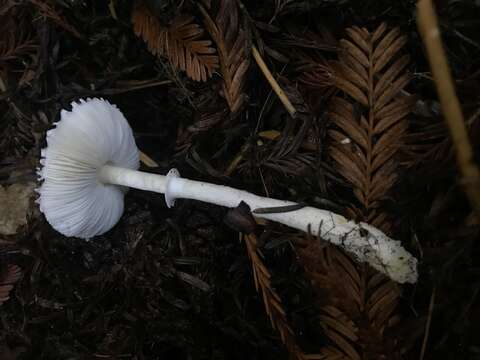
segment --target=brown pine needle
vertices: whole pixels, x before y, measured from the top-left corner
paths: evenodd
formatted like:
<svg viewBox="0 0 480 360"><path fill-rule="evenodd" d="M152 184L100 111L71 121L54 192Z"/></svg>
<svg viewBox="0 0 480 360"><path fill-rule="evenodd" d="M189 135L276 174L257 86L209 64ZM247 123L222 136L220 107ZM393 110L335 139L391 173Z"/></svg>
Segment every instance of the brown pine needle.
<svg viewBox="0 0 480 360"><path fill-rule="evenodd" d="M430 329L431 327L431 323L433 312L435 301L436 290L436 286L434 285L430 299L429 307L428 312L428 316L427 321L425 327L425 332L420 355L419 359L422 360L424 359L424 357L429 336Z"/></svg>
<svg viewBox="0 0 480 360"><path fill-rule="evenodd" d="M477 215L480 214L480 171L473 158L473 153L460 105L455 90L450 70L440 36L440 32L436 15L431 0L420 0L417 5L418 10L417 21L418 27L427 51L428 58L439 97L445 120L450 131L453 144L456 149L456 153L457 161L463 176L463 183L471 204Z"/></svg>
<svg viewBox="0 0 480 360"><path fill-rule="evenodd" d="M277 95L284 106L292 118L295 117L296 112L295 108L290 101L275 79L265 63L262 58L256 47L252 44L252 54L254 58L261 70L267 80L271 86L273 90Z"/></svg>

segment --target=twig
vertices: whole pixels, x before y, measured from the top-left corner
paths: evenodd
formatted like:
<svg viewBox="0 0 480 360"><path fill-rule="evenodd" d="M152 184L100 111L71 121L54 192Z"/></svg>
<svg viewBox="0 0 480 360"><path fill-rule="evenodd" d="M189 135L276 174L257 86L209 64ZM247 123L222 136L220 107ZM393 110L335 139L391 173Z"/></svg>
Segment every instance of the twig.
<svg viewBox="0 0 480 360"><path fill-rule="evenodd" d="M148 88L171 84L173 82L170 80L162 80L158 81L139 81L137 82L133 81L130 83L135 84L139 84L133 86L122 88L114 88L102 90L101 89L96 91L96 93L100 94L109 95L113 95L120 94L133 91L142 90Z"/></svg>
<svg viewBox="0 0 480 360"><path fill-rule="evenodd" d="M0 74L0 91L4 93L5 91L6 93L7 89L5 82L4 82L2 77L1 76Z"/></svg>
<svg viewBox="0 0 480 360"><path fill-rule="evenodd" d="M119 88L112 88L95 90L91 90L85 89L80 92L70 93L61 93L49 98L38 101L41 103L44 102L48 102L53 100L57 100L61 98L66 98L73 97L77 98L79 97L116 95L145 89L173 83L171 80L160 80L162 81L145 82L141 81L137 82L132 82L140 84L134 86Z"/></svg>
<svg viewBox="0 0 480 360"><path fill-rule="evenodd" d="M118 20L118 18L115 7L115 3L114 0L110 0L108 6L110 13L113 19Z"/></svg>
<svg viewBox="0 0 480 360"><path fill-rule="evenodd" d="M67 22L66 18L57 12L54 5L46 1L42 0L30 0L30 3L36 7L37 7L42 16L51 20L56 24L69 33L73 35L79 39L84 39L84 36L78 32L78 31L74 26Z"/></svg>
<svg viewBox="0 0 480 360"><path fill-rule="evenodd" d="M267 80L270 84L273 90L277 95L284 106L293 119L294 116L295 118L296 110L284 92L281 88L278 83L274 78L272 74L263 60L255 45L252 45L252 54L254 58L261 70Z"/></svg>
<svg viewBox="0 0 480 360"><path fill-rule="evenodd" d="M480 211L480 173L479 169L474 162L473 153L459 102L455 92L454 85L440 37L440 33L437 18L431 0L420 0L417 5L418 9L417 21L419 30L425 44L430 65L437 89L445 119L449 128L454 146L456 150L457 161L463 176L465 189L474 210L479 217Z"/></svg>
<svg viewBox="0 0 480 360"><path fill-rule="evenodd" d="M225 176L231 176L231 175L236 169L237 168L246 152L250 149L251 145L251 143L248 139L247 141L236 155L230 163L224 173Z"/></svg>
<svg viewBox="0 0 480 360"><path fill-rule="evenodd" d="M140 151L139 153L140 159L140 161L148 167L153 168L159 167L158 163L156 162L146 154L144 152Z"/></svg>
<svg viewBox="0 0 480 360"><path fill-rule="evenodd" d="M425 327L425 332L423 341L420 354L419 360L423 360L425 354L427 342L428 342L429 334L433 312L435 301L436 289L436 285L434 285L430 299L429 307L428 311L428 315Z"/></svg>
<svg viewBox="0 0 480 360"><path fill-rule="evenodd" d="M474 112L475 113L471 115L467 121L467 126L469 127L473 126L474 122L479 118L480 118L480 108L479 108Z"/></svg>

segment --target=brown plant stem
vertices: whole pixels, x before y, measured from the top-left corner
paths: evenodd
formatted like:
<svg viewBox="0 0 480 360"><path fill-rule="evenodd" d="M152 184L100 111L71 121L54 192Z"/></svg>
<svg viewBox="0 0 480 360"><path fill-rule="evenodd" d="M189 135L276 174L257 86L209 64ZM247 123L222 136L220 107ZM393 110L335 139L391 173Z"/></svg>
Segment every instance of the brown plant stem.
<svg viewBox="0 0 480 360"><path fill-rule="evenodd" d="M447 125L451 134L453 144L456 150L457 161L463 176L463 183L472 206L478 217L480 213L480 170L474 161L472 149L458 98L457 98L450 70L440 36L440 32L436 14L432 4L431 0L420 0L417 4L418 11L417 20L418 27L427 51L428 58L444 115Z"/></svg>
<svg viewBox="0 0 480 360"><path fill-rule="evenodd" d="M252 45L252 54L257 64L261 70L263 74L271 86L273 90L277 95L284 106L292 118L295 117L296 111L295 107L292 104L288 98L285 93L281 88L278 83L274 78L272 74L263 60L255 45Z"/></svg>

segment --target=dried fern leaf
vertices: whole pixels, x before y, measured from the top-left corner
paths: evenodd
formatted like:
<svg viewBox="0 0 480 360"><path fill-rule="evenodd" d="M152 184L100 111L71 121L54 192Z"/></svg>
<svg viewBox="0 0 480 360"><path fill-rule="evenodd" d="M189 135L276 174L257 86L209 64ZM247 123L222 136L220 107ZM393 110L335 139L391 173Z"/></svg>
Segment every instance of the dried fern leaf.
<svg viewBox="0 0 480 360"><path fill-rule="evenodd" d="M286 175L304 175L310 171L314 166L315 155L312 152L298 151L304 141L308 130L311 128L312 122L309 114L299 112L298 119L302 122L293 138L289 138L290 132L286 129L283 135L278 141L270 146L264 146L258 154L259 156L258 164L264 167ZM293 124L294 120L289 119L286 128Z"/></svg>
<svg viewBox="0 0 480 360"><path fill-rule="evenodd" d="M206 81L218 67L218 59L215 48L211 46L211 41L203 38L204 31L198 24L194 23L194 18L190 15L178 15L167 28L162 27L159 22L143 1L136 1L132 16L132 20L134 33L143 39L147 44L149 51L158 56L166 56L175 67L186 72L187 76L196 81Z"/></svg>
<svg viewBox="0 0 480 360"><path fill-rule="evenodd" d="M344 337L328 328L325 328L324 331L325 334L337 347L339 349L344 353L347 359L354 360L361 360L360 356L351 343L347 341Z"/></svg>
<svg viewBox="0 0 480 360"><path fill-rule="evenodd" d="M288 322L287 316L280 297L271 285L270 280L271 276L258 253L257 242L257 237L253 234L243 236L246 245L248 256L251 262L256 290L261 294L267 315L269 317L272 327L277 330L283 343L290 353L292 359L300 360L311 359L316 359L320 358L317 354L307 355L297 345L294 333Z"/></svg>
<svg viewBox="0 0 480 360"><path fill-rule="evenodd" d="M325 315L319 315L318 319L321 321L323 327L329 327L336 331L339 335L340 334L347 339L354 342L358 340L358 335L354 330L355 328L347 325L336 317ZM350 324L350 321L346 322Z"/></svg>
<svg viewBox="0 0 480 360"><path fill-rule="evenodd" d="M382 200L386 199L397 178L397 162L394 158L403 143L408 127L406 118L411 111L415 100L414 96L403 96L401 92L411 79L411 75L405 70L409 57L398 55L407 40L398 29L388 30L384 23L372 33L363 28L353 27L347 30L348 38L339 41L342 49L338 62L332 65L334 85L344 93L343 97L337 96L331 102L329 108L329 117L333 125L332 129L328 131L331 141L330 154L337 166L339 173L353 185L355 195L360 204L359 209L353 211L363 220L371 222L385 230L390 228L387 219L378 209ZM384 222L379 221L379 215Z"/></svg>
<svg viewBox="0 0 480 360"><path fill-rule="evenodd" d="M246 101L247 96L245 92L246 75L250 65L250 51L248 41L247 32L240 26L240 16L238 6L236 0L222 0L215 20L213 20L205 9L200 4L199 7L204 17L205 26L213 39L217 46L220 65L220 70L223 80L223 94L232 113L237 113L242 108Z"/></svg>
<svg viewBox="0 0 480 360"><path fill-rule="evenodd" d="M393 323L393 314L398 302L400 291L398 285L380 274L358 266L351 258L336 247L321 244L319 240L309 239L308 241L297 246L298 258L304 267L306 275L311 281L317 294L320 326L331 343L321 349L320 354L325 360L338 359L349 360L387 358L392 355L391 350L383 336L384 331Z"/></svg>
<svg viewBox="0 0 480 360"><path fill-rule="evenodd" d="M57 10L52 2L47 0L29 0L29 2L38 9L41 15L49 19L64 30L70 33L79 39L82 39L83 37L73 25L69 23L65 17Z"/></svg>
<svg viewBox="0 0 480 360"><path fill-rule="evenodd" d="M16 33L9 31L1 31L0 52L0 63L10 60L14 59L21 55L30 53L36 50L36 46L35 41L31 38L29 34L21 33Z"/></svg>
<svg viewBox="0 0 480 360"><path fill-rule="evenodd" d="M22 274L20 267L16 265L9 264L4 275L0 279L0 306L9 299L9 296L14 284L21 278Z"/></svg>
<svg viewBox="0 0 480 360"><path fill-rule="evenodd" d="M0 70L6 61L17 59L18 57L31 54L35 52L37 48L36 40L30 30L29 18L21 11L6 2L4 8L0 8Z"/></svg>
<svg viewBox="0 0 480 360"><path fill-rule="evenodd" d="M315 161L318 147L310 141L309 137L314 137L319 142L318 129L315 123L315 119L298 89L295 84L290 83L288 80L280 78L282 88L287 96L292 102L296 110L296 117L292 118L288 117L285 121L282 131L274 131L270 130L263 133L263 137L271 139L275 141L270 141L256 148L249 160L240 166L242 168L248 167L252 173L258 173L258 166L262 167L263 174L265 178L266 183L275 182L279 173L285 176L292 176L296 178L311 174L315 166Z"/></svg>
<svg viewBox="0 0 480 360"><path fill-rule="evenodd" d="M432 173L440 171L444 165L453 159L452 147L448 131L444 123L441 119L428 117L424 118L419 117L415 118L418 123L415 130L406 135L405 144L402 150L406 154L406 158L402 164L409 167L413 167L422 165L422 170L428 170Z"/></svg>
<svg viewBox="0 0 480 360"><path fill-rule="evenodd" d="M332 346L327 346L321 349L321 359L326 360L350 360L350 358L337 348Z"/></svg>

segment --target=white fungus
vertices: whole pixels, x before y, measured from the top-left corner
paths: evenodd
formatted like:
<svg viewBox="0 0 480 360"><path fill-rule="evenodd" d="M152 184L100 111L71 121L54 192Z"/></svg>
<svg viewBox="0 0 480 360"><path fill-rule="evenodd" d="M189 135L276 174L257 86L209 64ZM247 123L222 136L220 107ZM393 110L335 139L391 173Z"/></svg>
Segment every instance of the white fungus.
<svg viewBox="0 0 480 360"><path fill-rule="evenodd" d="M136 146L131 129L121 112L113 105L102 99L88 99L72 104L72 112L62 110L60 121L47 134L47 147L42 152L42 169L38 173L43 183L38 191L40 195L38 202L49 223L63 235L87 238L104 233L116 224L123 212L124 187L164 193L167 205L172 207L176 198L192 199L228 207L237 207L242 200L252 209L291 206L294 202L265 198L234 188L181 178L174 168L165 176L137 171L139 164L139 152ZM417 282L417 260L401 246L400 242L391 239L378 229L365 223L356 223L332 212L311 207L304 207L293 211L274 213L253 213L254 216L272 220L300 230L307 231L343 248L351 253L360 261L365 261L397 282Z"/></svg>
<svg viewBox="0 0 480 360"><path fill-rule="evenodd" d="M106 163L129 169L137 169L139 165L139 153L135 143L131 128L122 114L116 107L101 99L88 99L72 104L72 111L61 110L61 118L54 129L48 130L46 138L47 147L42 150L41 170L39 170L39 177L43 182L39 190L39 205L47 220L56 230L65 235L87 238L102 234L111 229L118 221L123 213L124 189L118 186L103 183L98 180L98 172Z"/></svg>

